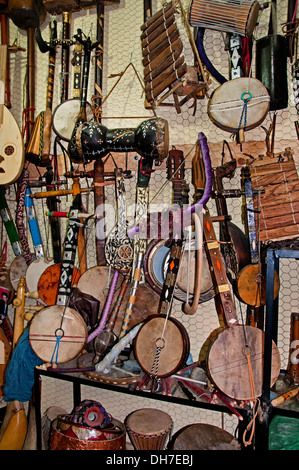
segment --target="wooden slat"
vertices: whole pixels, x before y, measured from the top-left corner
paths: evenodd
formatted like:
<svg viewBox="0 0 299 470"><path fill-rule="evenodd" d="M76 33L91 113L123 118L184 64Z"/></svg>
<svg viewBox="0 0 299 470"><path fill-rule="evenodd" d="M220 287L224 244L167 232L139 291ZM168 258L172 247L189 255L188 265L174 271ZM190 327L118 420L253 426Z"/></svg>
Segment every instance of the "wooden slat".
<svg viewBox="0 0 299 470"><path fill-rule="evenodd" d="M182 45L179 32L178 30L175 30L170 36L165 38L151 53L147 55L142 59L142 63L143 67L147 67L148 65L153 63L154 59L155 59L159 56L160 56L164 53L162 60L166 57L171 54L172 48L175 49L180 45Z"/></svg>
<svg viewBox="0 0 299 470"><path fill-rule="evenodd" d="M250 178L252 179L253 188L261 188L265 187L269 185L275 185L285 181L293 181L298 180L298 174L296 169L295 169L287 171L274 173L266 175L262 175L258 177L254 177Z"/></svg>
<svg viewBox="0 0 299 470"><path fill-rule="evenodd" d="M269 175L290 170L295 169L295 164L293 160L289 160L291 161L281 162L277 162L272 164L264 165L257 167L250 167L250 171L252 179L255 176Z"/></svg>
<svg viewBox="0 0 299 470"><path fill-rule="evenodd" d="M295 213L299 212L299 201L298 201L291 203L291 202L275 205L277 206L272 206L265 207L261 206L261 218L264 219L272 218L273 216L277 217L283 215ZM254 204L255 208L258 209L257 204Z"/></svg>
<svg viewBox="0 0 299 470"><path fill-rule="evenodd" d="M260 241L262 242L272 240L270 241L282 240L293 239L298 237L299 235L299 226L295 224L294 224L287 226L278 228L270 229L266 231L260 231Z"/></svg>
<svg viewBox="0 0 299 470"><path fill-rule="evenodd" d="M172 8L173 3L171 2L170 2L166 4L163 9L160 10L150 17L141 27L141 31L143 31L145 30L153 24L159 17L163 17L163 14L166 14L167 11Z"/></svg>

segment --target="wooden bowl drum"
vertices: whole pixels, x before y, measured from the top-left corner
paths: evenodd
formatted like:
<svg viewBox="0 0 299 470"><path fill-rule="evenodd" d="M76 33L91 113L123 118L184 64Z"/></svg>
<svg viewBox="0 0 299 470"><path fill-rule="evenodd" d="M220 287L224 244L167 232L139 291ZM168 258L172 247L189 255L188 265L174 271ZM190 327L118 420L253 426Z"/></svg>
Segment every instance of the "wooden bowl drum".
<svg viewBox="0 0 299 470"><path fill-rule="evenodd" d="M259 80L249 77L241 77L226 82L215 89L212 94L208 102L208 106L207 110L210 120L218 127L225 131L232 132L237 132L238 130L245 102L247 99L246 130L250 130L260 125L266 117L270 106L270 97L266 88ZM244 128L244 118L241 124L241 128Z"/></svg>
<svg viewBox="0 0 299 470"><path fill-rule="evenodd" d="M264 332L258 328L250 326L236 325L221 331L211 345L207 358L207 363L209 374L212 380L219 389L228 396L237 400L250 400L261 396L262 392L264 360ZM280 371L280 356L276 345L272 341L271 387L273 386L279 375ZM250 379L250 367L246 356L250 355L250 360L252 372L252 377L254 385L254 396L252 396L252 389ZM246 337L246 345L243 338Z"/></svg>
<svg viewBox="0 0 299 470"><path fill-rule="evenodd" d="M143 409L135 410L126 417L124 423L129 437L132 444L136 450L163 450L166 446L172 430L173 424L172 418L166 413L158 409L144 408Z"/></svg>
<svg viewBox="0 0 299 470"><path fill-rule="evenodd" d="M35 354L41 359L46 362L52 362L63 363L71 360L78 356L87 340L88 334L87 327L81 315L73 309L60 305L54 305L56 306L46 307L35 315L31 323L29 330L29 341ZM59 346L57 352L57 361L55 354L55 348L57 343L59 336Z"/></svg>
<svg viewBox="0 0 299 470"><path fill-rule="evenodd" d="M172 438L168 448L172 450L225 450L241 450L238 441L228 432L222 429L212 425L199 423L193 423L195 424L188 425L182 428L175 433Z"/></svg>
<svg viewBox="0 0 299 470"><path fill-rule="evenodd" d="M112 432L108 430L99 430L77 425L64 423L59 417L53 421L52 426L50 444L51 450L121 450L125 450L126 446L126 430L124 424L114 418L112 422L117 430Z"/></svg>
<svg viewBox="0 0 299 470"><path fill-rule="evenodd" d="M239 34L240 36L251 37L253 31L256 26L260 7L258 1L240 0L192 0L190 5L189 16L189 22L191 26Z"/></svg>
<svg viewBox="0 0 299 470"><path fill-rule="evenodd" d="M149 316L140 329L135 338L134 350L136 359L142 369L149 375L151 375L154 362L157 350L157 346L161 346L159 358L159 366L157 371L153 374L157 377L167 377L174 373L184 366L188 358L190 347L188 333L180 322L172 317L167 319L164 314Z"/></svg>

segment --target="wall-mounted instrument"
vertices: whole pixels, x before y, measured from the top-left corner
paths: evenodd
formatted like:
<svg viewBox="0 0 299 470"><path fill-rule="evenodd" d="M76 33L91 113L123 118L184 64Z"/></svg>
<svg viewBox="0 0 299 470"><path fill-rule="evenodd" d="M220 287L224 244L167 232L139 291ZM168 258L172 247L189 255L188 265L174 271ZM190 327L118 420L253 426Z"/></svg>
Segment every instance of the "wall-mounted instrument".
<svg viewBox="0 0 299 470"><path fill-rule="evenodd" d="M183 53L183 45L180 37L180 33L176 23L175 14L179 12L176 9L176 4L179 4L188 35L196 56L198 55L190 28L181 2L171 1L164 4L162 9L157 12L147 19L141 27L141 31L142 63L144 68L145 108L156 108L166 100L170 95L173 95L177 112L180 113L182 104L192 98L194 99L203 98L207 89L207 84L205 81L205 74L199 56L197 58L197 67L187 67ZM179 96L184 96L183 100L179 101Z"/></svg>
<svg viewBox="0 0 299 470"><path fill-rule="evenodd" d="M165 119L159 118L151 118L144 121L135 128L126 128L108 129L102 124L95 122L82 122L74 131L69 146L69 152L71 160L75 163L83 163L87 161L101 159L110 152L132 152L137 151L142 157L158 163L167 157L169 145L169 134L168 123Z"/></svg>
<svg viewBox="0 0 299 470"><path fill-rule="evenodd" d="M70 211L69 223L65 239L63 258L61 268L61 272L56 305L45 308L36 314L31 322L29 332L29 340L33 350L43 361L53 363L65 362L74 358L79 354L87 340L87 327L81 315L75 310L68 306L71 293L71 289L76 253L78 230L78 208L81 206L80 201L80 194L75 198L73 206Z"/></svg>
<svg viewBox="0 0 299 470"><path fill-rule="evenodd" d="M8 15L17 27L23 30L27 30L29 28L36 28L43 24L45 20L47 15L47 11L42 1L40 0L8 0Z"/></svg>
<svg viewBox="0 0 299 470"><path fill-rule="evenodd" d="M258 79L251 77L241 77L233 80L229 80L216 88L211 95L208 104L208 114L210 119L216 126L225 131L241 135L241 140L244 140L243 135L246 130L250 130L260 125L264 120L268 114L270 102L270 97L266 88Z"/></svg>
<svg viewBox="0 0 299 470"><path fill-rule="evenodd" d="M126 203L125 181L122 169L118 168L115 171L115 190L116 212L115 223L107 238L105 245L105 253L107 264L122 272L126 272L132 268L133 260L133 242L127 235L127 228L128 224L127 220Z"/></svg>
<svg viewBox="0 0 299 470"><path fill-rule="evenodd" d="M255 213L259 210L257 206L254 208L253 197L253 189L250 174L249 167L243 167L241 171L242 179L242 185L245 196L246 206L246 224L249 241L251 259L251 263L243 268L237 275L237 286L238 296L248 305L258 307L266 304L266 287L265 266L262 262L260 250L260 242L261 242L255 219L256 221ZM277 272L275 272L275 279L274 298L277 297L279 290L279 278Z"/></svg>
<svg viewBox="0 0 299 470"><path fill-rule="evenodd" d="M1 89L0 112L0 186L4 187L16 181L20 176L24 166L25 156L24 143L20 129L15 119L12 114L5 105L5 87L7 75L7 63L8 45L0 45L0 79Z"/></svg>
<svg viewBox="0 0 299 470"><path fill-rule="evenodd" d="M64 141L69 142L71 138L75 125L80 113L85 112L86 116L86 121L90 121L93 117L93 111L89 102L87 102L87 91L89 74L91 46L90 39L83 42L82 35L82 31L78 29L78 34L74 36L75 40L72 64L73 66L73 98L69 99L65 98L65 93L60 104L56 107L53 113L53 129L57 136ZM66 83L65 81L64 87L66 87ZM83 60L83 68L82 65L82 58Z"/></svg>
<svg viewBox="0 0 299 470"><path fill-rule="evenodd" d="M21 255L23 250L21 244L19 235L18 233L13 219L5 197L5 191L2 189L0 189L0 211L3 222L6 230L15 256Z"/></svg>
<svg viewBox="0 0 299 470"><path fill-rule="evenodd" d="M54 89L55 68L56 56L56 49L57 27L56 21L53 21L53 28L51 28L51 38L49 48L49 57L48 74L47 87L46 106L46 110L41 112L38 116L35 122L34 128L32 132L30 140L26 149L26 159L30 162L38 166L45 167L50 164L50 150L51 140L52 118L53 95Z"/></svg>

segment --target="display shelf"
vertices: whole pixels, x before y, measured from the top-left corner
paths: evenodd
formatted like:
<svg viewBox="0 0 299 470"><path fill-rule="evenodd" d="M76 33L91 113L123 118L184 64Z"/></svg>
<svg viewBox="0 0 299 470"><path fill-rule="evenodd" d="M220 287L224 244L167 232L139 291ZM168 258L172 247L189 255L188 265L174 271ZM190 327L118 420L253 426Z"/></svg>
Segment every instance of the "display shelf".
<svg viewBox="0 0 299 470"><path fill-rule="evenodd" d="M36 367L34 371L34 394L36 423L37 445L37 450L42 450L41 407L41 393L40 378L44 376L63 381L71 382L73 386L73 407L77 406L81 401L81 386L88 386L125 394L156 400L204 409L232 414L232 412L225 404L210 403L199 398L193 400L176 396L164 395L160 393L154 393L143 390L137 390L128 385L116 385L97 381L77 372L73 373L64 373L51 371ZM251 419L251 408L246 406L243 408L239 407L235 407L237 412L242 416L242 423L246 423Z"/></svg>

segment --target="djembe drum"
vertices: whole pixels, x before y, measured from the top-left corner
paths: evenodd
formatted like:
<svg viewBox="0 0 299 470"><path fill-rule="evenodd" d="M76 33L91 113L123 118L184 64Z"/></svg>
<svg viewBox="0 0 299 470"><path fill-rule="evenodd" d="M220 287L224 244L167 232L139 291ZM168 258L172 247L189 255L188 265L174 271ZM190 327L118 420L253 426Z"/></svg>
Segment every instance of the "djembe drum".
<svg viewBox="0 0 299 470"><path fill-rule="evenodd" d="M145 408L136 410L126 416L124 423L129 437L132 444L136 450L163 450L166 446L172 430L173 424L172 418L166 413L158 409Z"/></svg>

